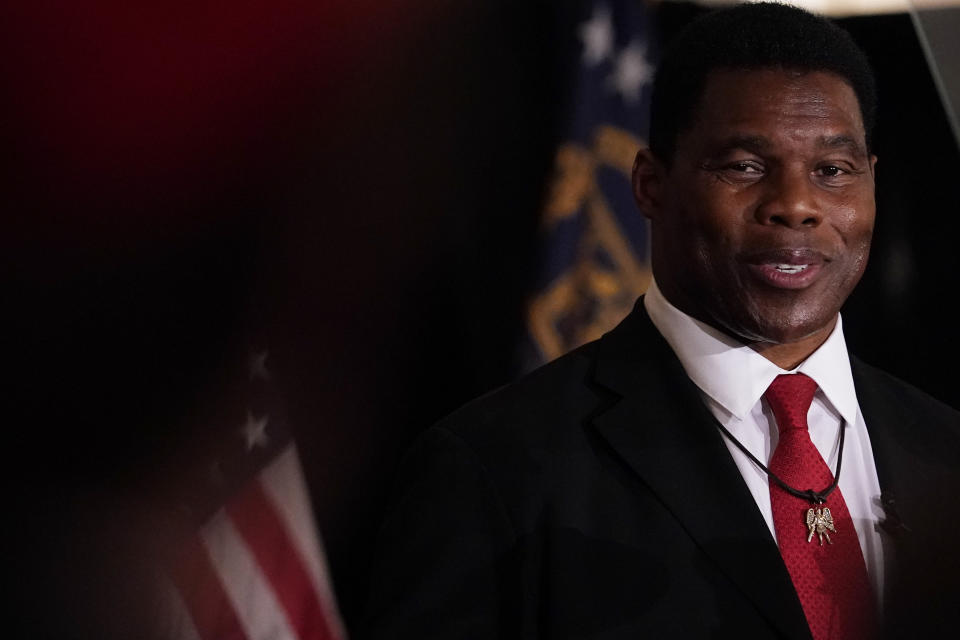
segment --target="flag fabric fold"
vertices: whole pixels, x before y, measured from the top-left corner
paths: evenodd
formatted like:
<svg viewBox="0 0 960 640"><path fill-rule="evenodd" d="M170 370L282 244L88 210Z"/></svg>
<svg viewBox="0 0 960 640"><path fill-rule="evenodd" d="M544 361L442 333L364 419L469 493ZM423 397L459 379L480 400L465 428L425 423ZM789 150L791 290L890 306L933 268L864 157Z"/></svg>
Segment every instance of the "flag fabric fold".
<svg viewBox="0 0 960 640"><path fill-rule="evenodd" d="M315 529L295 446L291 442L275 459L253 478L193 536L189 537L173 572L173 637L203 640L241 639L340 640L345 637L329 581L321 543Z"/></svg>
<svg viewBox="0 0 960 640"><path fill-rule="evenodd" d="M228 397L242 398L247 410L224 410L236 424L232 428L216 431L220 443L211 449L216 454L192 483L193 497L183 502L183 511L201 522L177 544L163 587L162 636L171 640L345 640L346 634L340 618L297 449L288 431L272 372L266 367L266 351L249 357L247 375L236 380Z"/></svg>

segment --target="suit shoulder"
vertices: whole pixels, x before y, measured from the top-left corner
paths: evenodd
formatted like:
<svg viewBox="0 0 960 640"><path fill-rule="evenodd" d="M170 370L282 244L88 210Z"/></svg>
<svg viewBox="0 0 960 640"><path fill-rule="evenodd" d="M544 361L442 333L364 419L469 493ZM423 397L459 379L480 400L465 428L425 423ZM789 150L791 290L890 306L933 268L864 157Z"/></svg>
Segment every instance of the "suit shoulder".
<svg viewBox="0 0 960 640"><path fill-rule="evenodd" d="M469 402L437 423L436 428L450 432L469 442L482 442L500 433L506 436L534 435L548 429L554 431L577 421L577 417L589 413L605 394L592 383L592 374L598 342L591 342L542 366L514 381Z"/></svg>
<svg viewBox="0 0 960 640"><path fill-rule="evenodd" d="M885 442L895 450L902 453L906 451L942 469L955 469L960 459L960 413L915 387L886 372L852 359L853 370L859 404L875 447Z"/></svg>
<svg viewBox="0 0 960 640"><path fill-rule="evenodd" d="M960 412L909 383L885 371L864 362L858 358L850 357L855 377L858 382L858 392L863 392L876 397L882 397L888 402L894 404L916 415L931 419L940 424L953 426L960 434Z"/></svg>

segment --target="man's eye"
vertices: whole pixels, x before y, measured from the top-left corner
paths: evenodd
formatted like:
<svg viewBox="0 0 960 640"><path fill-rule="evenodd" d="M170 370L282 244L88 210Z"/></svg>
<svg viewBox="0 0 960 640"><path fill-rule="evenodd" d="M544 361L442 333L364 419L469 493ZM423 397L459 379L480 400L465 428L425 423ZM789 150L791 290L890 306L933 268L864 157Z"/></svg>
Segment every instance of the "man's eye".
<svg viewBox="0 0 960 640"><path fill-rule="evenodd" d="M843 175L847 173L844 169L833 165L829 165L821 167L817 170L819 174L825 177L835 177Z"/></svg>
<svg viewBox="0 0 960 640"><path fill-rule="evenodd" d="M750 174L755 173L762 173L762 168L755 163L749 162L738 162L728 165L728 169L738 172Z"/></svg>

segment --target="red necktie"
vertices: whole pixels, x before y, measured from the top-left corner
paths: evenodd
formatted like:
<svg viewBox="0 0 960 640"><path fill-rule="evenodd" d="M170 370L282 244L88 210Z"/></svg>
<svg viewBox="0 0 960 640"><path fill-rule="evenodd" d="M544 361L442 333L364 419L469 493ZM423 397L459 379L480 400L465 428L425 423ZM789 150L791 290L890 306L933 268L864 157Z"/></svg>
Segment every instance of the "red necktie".
<svg viewBox="0 0 960 640"><path fill-rule="evenodd" d="M788 493L771 479L769 484L772 510L778 545L800 601L814 640L870 638L875 634L875 613L871 590L856 531L839 488L833 490L821 506ZM778 375L764 395L775 415L779 432L779 440L769 465L769 471L795 490L821 492L833 483L833 475L809 437L807 414L818 384L804 374ZM808 511L813 508L814 534L809 541ZM824 507L829 509L834 530L829 529L830 518L825 517Z"/></svg>

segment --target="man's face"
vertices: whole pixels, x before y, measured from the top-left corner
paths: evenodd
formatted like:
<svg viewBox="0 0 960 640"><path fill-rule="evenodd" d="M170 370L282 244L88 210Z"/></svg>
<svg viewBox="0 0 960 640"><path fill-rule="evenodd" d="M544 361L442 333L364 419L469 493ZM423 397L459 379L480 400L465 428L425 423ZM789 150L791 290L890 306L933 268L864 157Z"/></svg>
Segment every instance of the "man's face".
<svg viewBox="0 0 960 640"><path fill-rule="evenodd" d="M795 73L778 70L735 71L725 70L710 73L693 126L678 136L672 165L662 170L656 212L652 214L654 272L663 294L681 310L745 342L792 343L830 334L840 308L860 278L867 263L875 214L873 165L876 159L867 153L863 123L855 93L840 77L826 72Z"/></svg>

